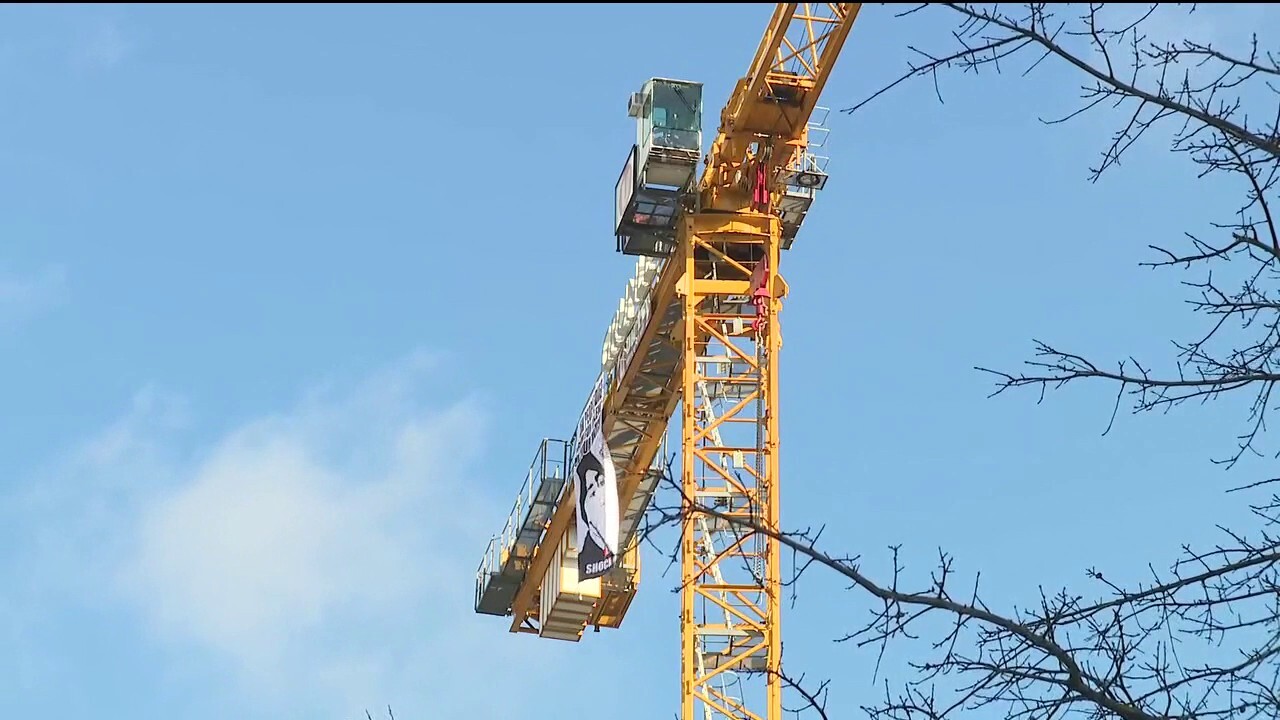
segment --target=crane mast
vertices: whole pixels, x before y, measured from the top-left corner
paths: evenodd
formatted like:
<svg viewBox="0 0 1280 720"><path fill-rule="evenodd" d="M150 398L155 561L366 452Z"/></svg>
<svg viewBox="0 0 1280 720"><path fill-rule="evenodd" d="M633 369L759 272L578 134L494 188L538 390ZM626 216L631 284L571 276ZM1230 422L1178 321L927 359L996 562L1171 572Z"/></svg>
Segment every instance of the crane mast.
<svg viewBox="0 0 1280 720"><path fill-rule="evenodd" d="M790 248L816 194L826 183L824 159L811 153L811 126L819 97L860 9L860 4L778 4L745 76L739 80L726 104L700 176L702 85L692 82L654 77L631 97L627 111L637 120L637 134L615 188L614 233L618 252L637 257L636 268L605 338L600 373L570 440L543 440L503 531L490 542L477 577L476 612L511 617L511 630L575 642L587 628L619 627L639 585L639 524L665 471L667 426L680 405L681 719L781 720L781 555L777 539L733 521L737 518L776 532L779 528L779 313L788 287L778 271L782 252ZM579 549L591 546L577 536L580 470L594 446L611 460L616 482L617 553L606 571L580 573Z"/></svg>

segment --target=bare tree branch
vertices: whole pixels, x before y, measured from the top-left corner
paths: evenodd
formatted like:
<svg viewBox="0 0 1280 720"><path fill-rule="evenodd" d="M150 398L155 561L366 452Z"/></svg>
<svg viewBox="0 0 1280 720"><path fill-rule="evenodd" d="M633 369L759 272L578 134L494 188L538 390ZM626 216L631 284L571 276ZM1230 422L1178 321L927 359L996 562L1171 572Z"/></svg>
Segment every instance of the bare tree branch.
<svg viewBox="0 0 1280 720"><path fill-rule="evenodd" d="M1171 152L1189 157L1204 177L1225 173L1243 197L1230 222L1209 223L1224 239L1212 243L1187 232L1191 252L1174 252L1155 242L1147 243L1160 257L1147 268L1203 268L1204 280L1182 282L1195 293L1188 305L1211 320L1207 329L1189 340L1174 343L1175 354L1162 363L1126 359L1108 364L1037 340L1028 371L1018 373L977 367L997 379L996 395L1011 388L1036 387L1042 400L1045 391L1079 380L1114 384L1118 394L1104 433L1110 430L1122 400L1130 398L1133 411L1167 410L1191 400L1208 401L1235 390L1252 392L1251 407L1233 453L1215 461L1229 468L1247 453L1257 455L1280 368L1276 363L1280 339L1280 298L1275 287L1280 267L1280 235L1271 206L1280 172L1280 90L1273 82L1280 74L1276 53L1261 48L1256 33L1239 53L1192 39L1152 39L1146 24L1159 13L1189 12L1169 4L1123 5L1117 11L1103 4L1023 4L1015 14L998 5L933 4L914 7L900 16L931 12L953 15L959 24L950 37L955 46L943 52L909 49L925 61L909 64L908 71L846 112L855 112L884 92L913 78L928 77L936 86L941 72L952 69L972 74L988 68L1000 73L1020 49L1032 47L1024 75L1051 59L1082 74L1081 107L1046 124L1062 123L1099 108L1127 109L1089 178L1093 181L1118 164L1130 148L1170 118L1178 122L1170 141Z"/></svg>
<svg viewBox="0 0 1280 720"><path fill-rule="evenodd" d="M1253 508L1264 521L1264 530L1256 540L1223 529L1232 542L1201 553L1185 547L1184 556L1163 574L1151 568L1151 583L1124 589L1095 569L1087 573L1105 595L1091 601L1065 591L1041 595L1038 607L998 611L980 597L977 579L955 595L956 575L952 557L942 552L935 572L920 590L904 590L896 547L889 581L879 582L863 572L858 563L825 553L807 533L775 530L743 516L692 503L686 496L673 507L654 506L661 523L691 522L691 515L703 514L774 539L801 558L840 574L876 601L868 622L838 640L881 651L890 641L931 634L936 658L910 663L917 676L879 703L862 707L873 718L884 720L941 719L982 707L1000 708L1005 718L1053 718L1071 714L1128 720L1207 720L1220 717L1267 718L1280 716L1276 679L1280 666L1280 540L1272 531L1280 522L1280 496ZM827 681L807 690L803 676L783 681L804 701L796 710L814 710L826 719ZM1218 656L1216 663L1190 660L1198 655ZM665 483L679 496L682 492L669 475Z"/></svg>

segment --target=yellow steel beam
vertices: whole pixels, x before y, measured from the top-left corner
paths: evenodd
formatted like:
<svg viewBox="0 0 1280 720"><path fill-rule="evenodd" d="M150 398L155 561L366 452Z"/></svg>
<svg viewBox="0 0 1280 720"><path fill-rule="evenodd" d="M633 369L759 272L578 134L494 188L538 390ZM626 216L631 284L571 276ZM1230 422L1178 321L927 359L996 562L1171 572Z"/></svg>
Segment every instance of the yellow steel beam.
<svg viewBox="0 0 1280 720"><path fill-rule="evenodd" d="M763 163L770 192L777 193L780 173L807 144L807 125L861 8L861 3L778 3L746 75L738 81L721 114L721 121L699 184L702 208L729 211L750 207L753 180L752 171L758 161Z"/></svg>
<svg viewBox="0 0 1280 720"><path fill-rule="evenodd" d="M763 305L765 345L761 374L766 396L762 422L766 477L762 481L767 490L767 496L764 527L775 533L780 532L780 451L778 355L782 345L780 324L781 298L775 294L770 294ZM774 535L766 540L768 622L766 632L766 641L769 652L767 659L769 718L781 720L782 691L781 668L781 545ZM772 222L766 252L768 263L765 286L772 287L772 280L780 265L781 229L779 220L775 217Z"/></svg>
<svg viewBox="0 0 1280 720"><path fill-rule="evenodd" d="M731 501L721 513L753 518L768 528L778 528L778 369L780 290L778 267L781 230L779 218L769 213L698 214L686 217L681 234L687 289L683 296L685 319L682 388L681 648L682 720L711 717L781 720L781 571L779 542L767 535L720 526L700 516L694 505L707 505L729 493ZM765 262L762 286L773 290L759 308L743 302L744 284L760 262ZM739 387L734 397L715 398L707 387ZM736 674L741 693L720 685L730 672ZM749 682L763 671L764 683ZM735 357L731 364L714 357Z"/></svg>

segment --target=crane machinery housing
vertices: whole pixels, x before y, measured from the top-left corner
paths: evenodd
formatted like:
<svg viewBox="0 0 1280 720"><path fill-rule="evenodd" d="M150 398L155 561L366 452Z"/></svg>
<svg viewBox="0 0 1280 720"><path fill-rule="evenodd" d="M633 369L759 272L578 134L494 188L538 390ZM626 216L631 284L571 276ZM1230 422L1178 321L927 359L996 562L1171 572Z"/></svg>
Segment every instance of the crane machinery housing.
<svg viewBox="0 0 1280 720"><path fill-rule="evenodd" d="M640 577L639 525L666 470L668 427L679 406L681 605L681 718L782 719L780 544L768 531L779 531L779 311L788 286L778 271L781 251L790 249L817 193L826 184L826 159L814 154L822 128L816 104L860 9L860 4L777 4L745 77L738 80L720 115L719 128L702 165L702 84L654 77L629 97L628 114L636 120L636 136L615 186L615 251L636 257L636 265L604 340L601 368L574 433L567 439L542 439L505 526L485 550L476 579L475 612L510 618L510 631L579 642L587 628L619 628L638 589ZM588 497L602 516L582 520Z"/></svg>

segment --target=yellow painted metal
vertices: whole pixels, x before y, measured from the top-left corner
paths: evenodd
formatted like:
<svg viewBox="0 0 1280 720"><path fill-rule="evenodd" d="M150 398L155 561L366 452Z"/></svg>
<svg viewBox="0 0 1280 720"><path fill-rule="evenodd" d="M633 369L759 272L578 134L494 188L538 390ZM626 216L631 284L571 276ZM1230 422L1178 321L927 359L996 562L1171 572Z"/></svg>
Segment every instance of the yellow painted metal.
<svg viewBox="0 0 1280 720"><path fill-rule="evenodd" d="M781 653L781 563L779 542L765 534L751 533L693 510L692 504L716 507L723 516L748 518L770 529L779 529L779 418L778 355L781 345L779 314L787 286L778 274L782 231L775 206L784 191L780 173L807 149L807 123L860 9L860 4L778 4L746 76L740 80L726 106L700 184L699 211L685 216L677 245L683 265L682 469L681 720L732 718L740 720L782 720ZM763 179L767 199L761 204L755 185ZM756 286L768 289L756 304L750 298Z"/></svg>
<svg viewBox="0 0 1280 720"><path fill-rule="evenodd" d="M694 364L686 361L694 353L697 342L696 323L697 297L690 286L692 279L696 277L690 217L683 224L682 242L679 247L683 268L682 298L683 316L682 358L686 360L682 368L681 394L683 399L681 458L681 535L680 546L682 561L681 588L681 689L682 701L681 720L691 720L694 716L698 676L694 629L696 625L694 594L688 590L696 585L691 559L695 555L694 536L687 526L691 522L690 509L696 497L697 486L692 473L697 425L695 417L696 405L687 399L695 397L697 389L697 377Z"/></svg>
<svg viewBox="0 0 1280 720"><path fill-rule="evenodd" d="M732 211L749 207L754 168L762 162L775 202L782 189L778 181L781 172L807 144L807 124L860 10L862 3L779 3L769 23L746 75L740 79L721 113L720 130L713 141L699 186L702 210Z"/></svg>
<svg viewBox="0 0 1280 720"><path fill-rule="evenodd" d="M782 228L775 208L784 191L780 173L807 149L807 124L860 9L860 4L807 4L778 4L747 74L737 84L725 108L699 187L699 209L683 219L678 245L684 267L682 401L682 457L681 720L722 717L744 720L782 720L780 543L766 535L745 532L693 511L691 503L716 507L723 515L749 518L769 529L779 529L779 418L778 355L781 345L779 314L787 286L778 275ZM759 286L769 290L757 304L750 303L752 273L758 271ZM768 199L762 204L754 190L761 179ZM722 437L730 428L739 431L728 442Z"/></svg>
<svg viewBox="0 0 1280 720"><path fill-rule="evenodd" d="M782 296L772 293L765 301L762 309L764 317L766 347L760 368L763 375L766 413L764 428L765 445L764 450L767 481L768 510L766 527L775 532L780 532L780 472L779 387L778 358L782 345L780 318ZM767 543L767 574L770 584L767 600L769 621L766 631L769 649L768 682L768 706L770 719L781 720L782 686L781 671L781 543L772 536ZM774 287L773 280L780 266L781 245L780 222L773 216L767 248L768 268L765 277L765 287Z"/></svg>
<svg viewBox="0 0 1280 720"><path fill-rule="evenodd" d="M603 422L618 472L619 507L644 510L642 486L678 401L682 401L681 485L687 501L727 502L727 512L778 528L778 352L782 346L778 317L787 286L778 273L781 230L776 207L784 190L781 175L806 150L810 118L862 4L781 3L776 8L750 66L721 112L721 123L698 186L697 208L683 216L675 251L662 268L650 297L651 316L638 348L674 348L679 356L659 363L631 362L606 393ZM682 667L682 720L717 717L781 720L780 554L777 542L758 534L714 546L723 529L698 519L686 505L681 532L682 576L681 625ZM551 518L512 606L511 632L538 632L539 592L553 554L574 519L575 494L567 491ZM607 578L590 624L618 628L638 588L638 574ZM770 289L757 317L747 297L751 273L766 258L762 287ZM738 692L726 681L748 668L757 671L737 679L765 678L758 693ZM723 434L741 434L744 427L755 431L752 443L724 444ZM768 202L753 202L754 181L762 170ZM731 362L700 362L712 348L733 358ZM623 551L638 562L637 537Z"/></svg>
<svg viewBox="0 0 1280 720"><path fill-rule="evenodd" d="M747 212L728 214L709 213L686 216L681 236L686 277L682 285L685 317L682 380L682 460L681 585L682 720L717 718L782 720L780 677L781 641L780 609L781 577L780 548L775 539L694 511L691 504L715 508L725 516L753 520L768 528L778 528L778 369L780 289L786 286L777 275L782 226L775 214ZM758 307L751 302L752 274L762 263L764 272L757 286L774 289Z"/></svg>

